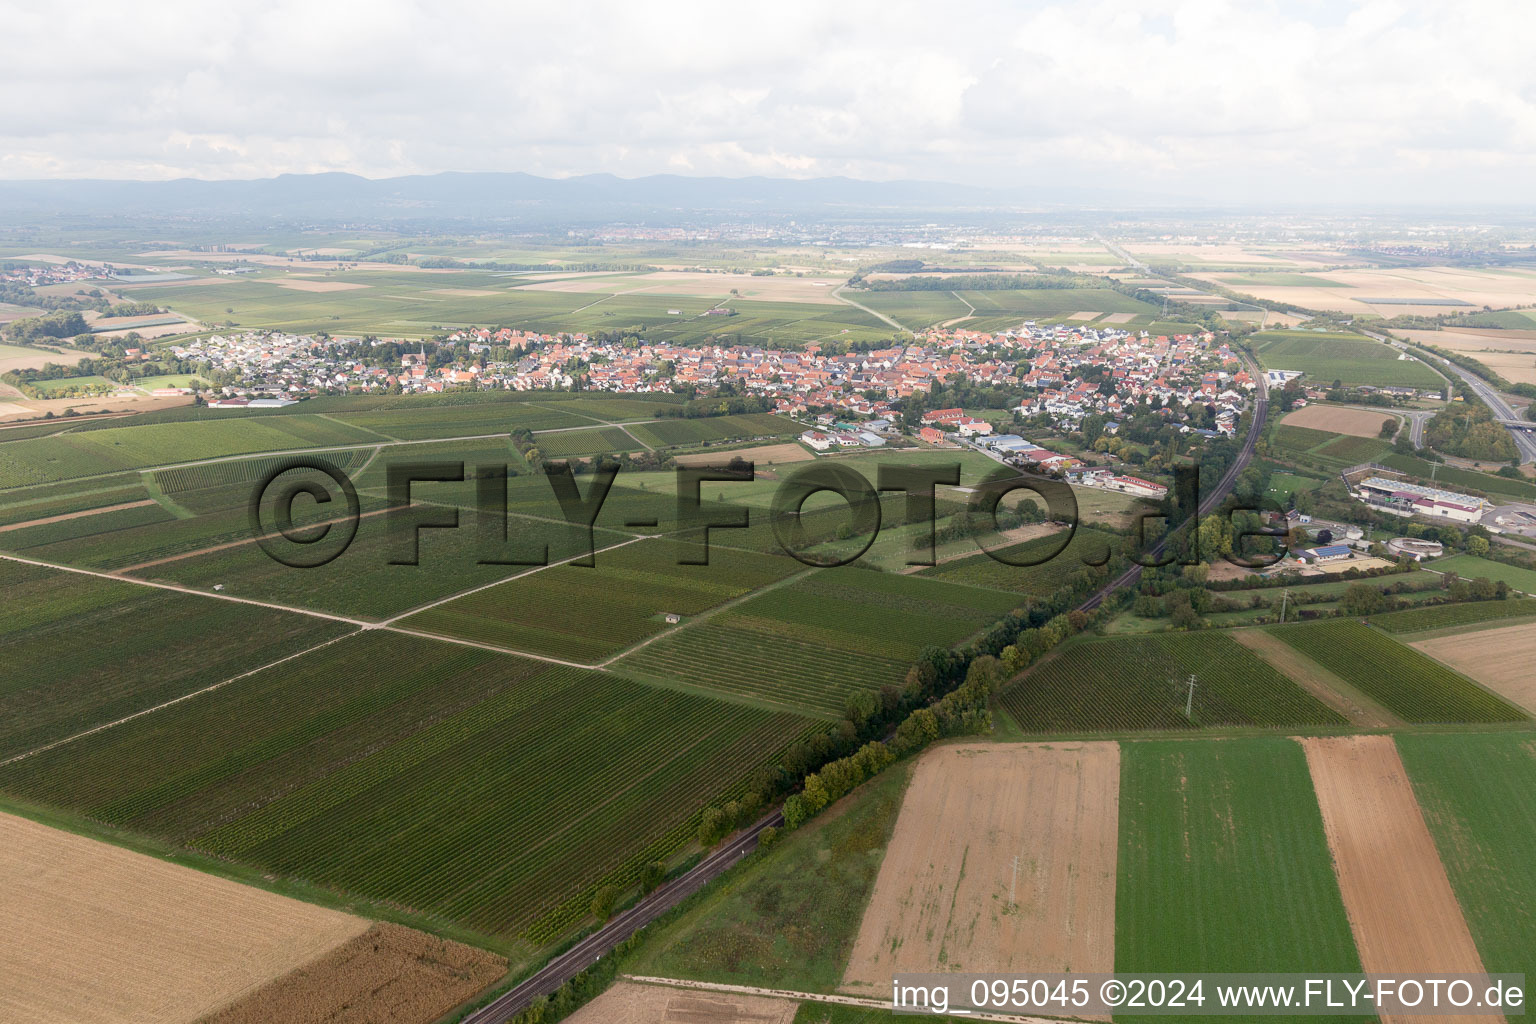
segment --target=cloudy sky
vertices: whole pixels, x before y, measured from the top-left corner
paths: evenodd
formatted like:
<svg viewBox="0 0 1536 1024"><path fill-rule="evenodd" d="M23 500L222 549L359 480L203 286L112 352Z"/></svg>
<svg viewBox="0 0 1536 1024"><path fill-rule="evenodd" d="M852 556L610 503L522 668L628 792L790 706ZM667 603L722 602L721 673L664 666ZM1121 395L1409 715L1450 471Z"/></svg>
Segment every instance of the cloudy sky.
<svg viewBox="0 0 1536 1024"><path fill-rule="evenodd" d="M1344 0L924 3L896 0L753 4L649 2L465 4L400 0L136 4L79 0L70 4L9 5L0 70L0 178L242 178L337 169L375 177L449 170L519 170L554 176L604 171L627 177L658 173L932 179L991 185L1104 188L1227 200L1529 201L1536 173L1536 4L1529 0Z"/></svg>

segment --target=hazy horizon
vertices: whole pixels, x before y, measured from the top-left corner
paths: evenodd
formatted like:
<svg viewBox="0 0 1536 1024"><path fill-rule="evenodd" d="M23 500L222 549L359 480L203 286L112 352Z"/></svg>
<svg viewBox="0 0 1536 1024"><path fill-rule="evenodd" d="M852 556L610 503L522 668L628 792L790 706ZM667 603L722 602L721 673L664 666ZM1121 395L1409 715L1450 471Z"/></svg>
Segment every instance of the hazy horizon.
<svg viewBox="0 0 1536 1024"><path fill-rule="evenodd" d="M338 171L374 178L453 171L520 171L552 178L607 172L629 179L657 174L948 182L989 187L1123 191L1213 203L1524 203L1536 165L1536 66L1528 59L1536 8L1510 0L1483 0L1451 9L1418 0L1233 4L1170 0L1141 5L1029 3L1004 10L961 2L938 11L912 4L782 5L752 10L686 4L511 11L388 0L378 3L219 8L173 4L133 9L102 3L12 12L7 30L14 43L3 81L27 100L0 113L0 180L226 180ZM67 40L72 70L60 74L59 40Z"/></svg>

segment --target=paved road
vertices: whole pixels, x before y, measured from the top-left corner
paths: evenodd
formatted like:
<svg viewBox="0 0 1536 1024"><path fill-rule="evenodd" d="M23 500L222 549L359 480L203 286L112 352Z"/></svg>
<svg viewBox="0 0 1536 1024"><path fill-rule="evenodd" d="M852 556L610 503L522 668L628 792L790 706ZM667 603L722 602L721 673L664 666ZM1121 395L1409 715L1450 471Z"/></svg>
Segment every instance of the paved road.
<svg viewBox="0 0 1536 1024"><path fill-rule="evenodd" d="M1217 507L1231 491L1239 474L1245 469L1253 457L1257 441L1262 432L1268 405L1268 394L1261 383L1256 396L1254 411L1242 449L1222 477L1214 491L1204 497L1199 504L1198 516L1207 515ZM1096 608L1115 591L1135 584L1144 569L1140 564L1131 567L1080 605L1079 609L1086 612ZM1168 534L1149 550L1148 560L1156 560L1163 553L1172 535ZM1250 358L1245 353L1244 360L1255 379L1262 382L1262 376Z"/></svg>
<svg viewBox="0 0 1536 1024"><path fill-rule="evenodd" d="M1519 417L1494 388L1477 375L1442 357L1437 357L1445 369L1453 372L1487 405L1497 419L1520 421ZM1508 427L1509 432L1520 455L1522 464L1536 462L1536 438L1529 431ZM1396 343L1384 336L1367 331L1366 335L1402 349L1401 343Z"/></svg>
<svg viewBox="0 0 1536 1024"><path fill-rule="evenodd" d="M537 997L550 995L566 982L597 962L620 943L661 916L730 868L757 847L760 835L765 828L782 826L783 816L777 810L732 838L685 874L661 887L552 960L537 972L487 1005L464 1018L463 1024L502 1024L530 1005Z"/></svg>

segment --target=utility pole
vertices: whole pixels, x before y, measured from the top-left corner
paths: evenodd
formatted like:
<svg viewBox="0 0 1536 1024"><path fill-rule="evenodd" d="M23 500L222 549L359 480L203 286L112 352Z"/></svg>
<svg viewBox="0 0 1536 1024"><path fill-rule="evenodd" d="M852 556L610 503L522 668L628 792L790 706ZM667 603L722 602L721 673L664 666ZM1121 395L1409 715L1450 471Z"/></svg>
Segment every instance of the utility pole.
<svg viewBox="0 0 1536 1024"><path fill-rule="evenodd" d="M1191 674L1188 680L1188 691L1186 705L1186 719L1192 720L1192 705L1193 695L1196 683L1196 679L1195 675Z"/></svg>
<svg viewBox="0 0 1536 1024"><path fill-rule="evenodd" d="M1280 619L1281 624L1285 623L1285 618L1288 605L1289 588L1284 588L1283 595L1282 609Z"/></svg>

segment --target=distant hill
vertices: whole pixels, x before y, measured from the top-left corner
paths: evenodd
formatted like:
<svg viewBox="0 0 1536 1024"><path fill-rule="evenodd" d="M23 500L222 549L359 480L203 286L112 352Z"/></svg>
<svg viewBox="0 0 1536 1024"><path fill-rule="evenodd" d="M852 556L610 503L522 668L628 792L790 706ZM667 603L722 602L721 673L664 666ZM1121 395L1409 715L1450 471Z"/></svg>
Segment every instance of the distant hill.
<svg viewBox="0 0 1536 1024"><path fill-rule="evenodd" d="M1080 190L1014 188L997 189L922 181L869 182L840 177L806 179L694 177L663 175L626 179L603 173L554 180L518 172L449 173L373 179L345 173L285 175L270 179L215 181L192 179L141 181L79 179L0 181L0 219L188 216L215 219L310 221L501 221L533 225L606 223L623 220L678 224L694 217L757 219L796 217L911 220L925 212L956 214L1039 209L1062 205L1163 205L1161 197Z"/></svg>

